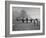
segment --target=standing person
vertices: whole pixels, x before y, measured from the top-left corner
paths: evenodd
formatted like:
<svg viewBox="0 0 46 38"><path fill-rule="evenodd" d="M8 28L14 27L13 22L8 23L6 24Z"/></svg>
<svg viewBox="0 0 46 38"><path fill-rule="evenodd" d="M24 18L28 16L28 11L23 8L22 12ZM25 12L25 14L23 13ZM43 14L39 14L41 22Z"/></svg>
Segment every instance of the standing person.
<svg viewBox="0 0 46 38"><path fill-rule="evenodd" d="M30 19L31 24L33 20L34 19Z"/></svg>
<svg viewBox="0 0 46 38"><path fill-rule="evenodd" d="M35 18L34 20L34 27L35 25Z"/></svg>
<svg viewBox="0 0 46 38"><path fill-rule="evenodd" d="M26 18L26 23L28 23L28 18Z"/></svg>
<svg viewBox="0 0 46 38"><path fill-rule="evenodd" d="M38 25L38 19L37 18L35 19L37 22L37 27Z"/></svg>
<svg viewBox="0 0 46 38"><path fill-rule="evenodd" d="M20 20L22 20L22 23L24 23L24 18Z"/></svg>

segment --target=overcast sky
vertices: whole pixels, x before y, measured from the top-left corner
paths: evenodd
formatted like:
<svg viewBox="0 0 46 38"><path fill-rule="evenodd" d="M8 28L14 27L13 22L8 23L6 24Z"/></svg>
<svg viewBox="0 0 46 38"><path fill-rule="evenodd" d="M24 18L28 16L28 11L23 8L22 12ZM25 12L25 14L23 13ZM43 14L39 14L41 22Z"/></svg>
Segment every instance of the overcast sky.
<svg viewBox="0 0 46 38"><path fill-rule="evenodd" d="M26 7L13 7L13 14L14 18L15 18L21 15L21 10L25 10L25 11L28 16L29 17L30 17L34 19L34 18L38 18L39 20L40 16L40 8L36 8Z"/></svg>

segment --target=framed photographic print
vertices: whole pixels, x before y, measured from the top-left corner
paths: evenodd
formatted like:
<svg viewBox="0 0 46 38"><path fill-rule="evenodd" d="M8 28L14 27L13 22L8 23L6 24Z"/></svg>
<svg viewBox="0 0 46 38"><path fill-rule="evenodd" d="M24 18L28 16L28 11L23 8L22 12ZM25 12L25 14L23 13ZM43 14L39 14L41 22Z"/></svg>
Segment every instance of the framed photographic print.
<svg viewBox="0 0 46 38"><path fill-rule="evenodd" d="M44 27L45 29L45 24L43 23L45 23L44 19L45 21L45 15L44 17L45 13L44 3L40 3L32 2L26 2L12 1L5 1L5 36L8 37L15 37L22 36L26 36L39 35L44 35L45 34L45 30Z"/></svg>

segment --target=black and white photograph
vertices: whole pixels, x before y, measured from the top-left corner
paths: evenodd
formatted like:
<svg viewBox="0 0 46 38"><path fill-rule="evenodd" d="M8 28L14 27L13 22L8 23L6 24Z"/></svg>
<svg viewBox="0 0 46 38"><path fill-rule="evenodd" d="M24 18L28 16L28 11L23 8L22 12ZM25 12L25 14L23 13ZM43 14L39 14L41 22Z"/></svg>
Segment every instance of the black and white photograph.
<svg viewBox="0 0 46 38"><path fill-rule="evenodd" d="M19 2L15 1L17 2L13 1L11 2L6 2L6 19L7 17L6 22L6 26L7 24L6 29L6 36L21 36L34 35L44 35L44 3L40 3L28 2Z"/></svg>
<svg viewBox="0 0 46 38"><path fill-rule="evenodd" d="M44 26L42 25L42 15L44 14L42 13L42 8L43 8L42 6L37 6L37 5L18 5L18 4L12 4L10 5L10 31L13 31L11 33L18 32L18 33L22 31L24 34L26 31L32 31L28 33L37 33L37 32L42 32L42 29L43 27L42 26ZM34 31L36 31L34 32ZM16 34L17 34L17 33Z"/></svg>
<svg viewBox="0 0 46 38"><path fill-rule="evenodd" d="M28 30L40 30L40 8L36 8L28 7L12 7L12 18L13 16L12 21L12 29L13 31L17 31Z"/></svg>

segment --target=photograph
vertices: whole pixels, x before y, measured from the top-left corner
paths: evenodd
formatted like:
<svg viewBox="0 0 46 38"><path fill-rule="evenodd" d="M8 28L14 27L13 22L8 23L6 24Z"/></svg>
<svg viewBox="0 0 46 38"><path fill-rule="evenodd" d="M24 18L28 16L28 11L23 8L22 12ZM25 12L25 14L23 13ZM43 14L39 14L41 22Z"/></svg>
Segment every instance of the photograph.
<svg viewBox="0 0 46 38"><path fill-rule="evenodd" d="M44 12L45 14L44 10L45 8L44 7L44 3L40 3L32 2L26 2L12 1L6 1L5 4L5 20L6 18L5 23L5 36L8 37L14 37L18 36L16 37L21 36L26 36L39 35L44 35L45 32L44 31L45 26L44 23Z"/></svg>
<svg viewBox="0 0 46 38"><path fill-rule="evenodd" d="M13 16L12 21L12 29L13 31L17 31L28 30L40 30L40 8L36 8L28 7L12 7L12 18Z"/></svg>
<svg viewBox="0 0 46 38"><path fill-rule="evenodd" d="M35 5L26 5L14 4L10 4L10 34L16 34L20 33L18 34L29 33L40 33L44 30L42 30L43 26L42 24L43 22L42 17L43 19L42 15L43 15L42 11L43 7L38 5L39 6Z"/></svg>

